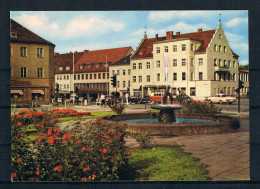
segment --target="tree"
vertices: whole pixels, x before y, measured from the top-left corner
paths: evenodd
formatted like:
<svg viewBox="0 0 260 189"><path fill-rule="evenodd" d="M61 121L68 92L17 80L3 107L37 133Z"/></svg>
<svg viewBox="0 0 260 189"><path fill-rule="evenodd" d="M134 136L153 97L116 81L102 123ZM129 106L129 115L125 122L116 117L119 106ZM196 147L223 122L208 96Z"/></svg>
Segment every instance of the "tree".
<svg viewBox="0 0 260 189"><path fill-rule="evenodd" d="M239 66L239 70L249 70L249 64L245 65L241 65Z"/></svg>

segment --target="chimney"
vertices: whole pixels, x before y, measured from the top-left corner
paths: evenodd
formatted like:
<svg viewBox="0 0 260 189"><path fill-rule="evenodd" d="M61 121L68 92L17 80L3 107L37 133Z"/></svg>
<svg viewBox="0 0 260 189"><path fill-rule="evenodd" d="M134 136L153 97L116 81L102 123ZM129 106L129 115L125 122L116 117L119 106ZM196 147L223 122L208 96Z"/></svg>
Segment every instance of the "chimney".
<svg viewBox="0 0 260 189"><path fill-rule="evenodd" d="M75 54L77 54L77 51L75 51Z"/></svg>
<svg viewBox="0 0 260 189"><path fill-rule="evenodd" d="M85 54L90 50L84 50L84 54Z"/></svg>
<svg viewBox="0 0 260 189"><path fill-rule="evenodd" d="M60 54L55 52L54 55L57 56Z"/></svg>
<svg viewBox="0 0 260 189"><path fill-rule="evenodd" d="M197 30L199 31L197 32L202 32L202 28L201 28Z"/></svg>
<svg viewBox="0 0 260 189"><path fill-rule="evenodd" d="M158 34L155 34L155 41L158 41Z"/></svg>
<svg viewBox="0 0 260 189"><path fill-rule="evenodd" d="M176 32L176 35L180 35L180 32Z"/></svg>
<svg viewBox="0 0 260 189"><path fill-rule="evenodd" d="M166 32L166 40L172 40L173 38L173 31L170 31Z"/></svg>

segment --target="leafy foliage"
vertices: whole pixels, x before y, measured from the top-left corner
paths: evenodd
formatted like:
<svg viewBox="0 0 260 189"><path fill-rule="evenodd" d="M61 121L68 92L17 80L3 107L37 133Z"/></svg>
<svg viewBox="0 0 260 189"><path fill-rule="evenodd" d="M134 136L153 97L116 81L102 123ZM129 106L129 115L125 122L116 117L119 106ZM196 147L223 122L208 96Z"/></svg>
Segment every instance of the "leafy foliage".
<svg viewBox="0 0 260 189"><path fill-rule="evenodd" d="M220 113L221 110L214 105L212 104L214 103L208 102L204 102L193 100L192 102L188 103L183 103L184 108L183 109L184 112L193 113Z"/></svg>
<svg viewBox="0 0 260 189"><path fill-rule="evenodd" d="M110 106L111 110L115 112L117 114L121 114L124 110L126 108L126 104L122 103L117 103L115 104Z"/></svg>

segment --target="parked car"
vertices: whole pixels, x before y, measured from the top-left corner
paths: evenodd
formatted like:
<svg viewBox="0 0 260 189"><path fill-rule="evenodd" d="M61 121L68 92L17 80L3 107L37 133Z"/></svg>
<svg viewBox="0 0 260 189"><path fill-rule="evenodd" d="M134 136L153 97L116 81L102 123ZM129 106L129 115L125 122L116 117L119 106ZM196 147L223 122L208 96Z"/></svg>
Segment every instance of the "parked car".
<svg viewBox="0 0 260 189"><path fill-rule="evenodd" d="M208 97L204 100L210 101L214 103L220 103L218 104L227 103L231 104L236 101L236 98L234 97L229 96L231 95L223 94L217 94L213 97Z"/></svg>
<svg viewBox="0 0 260 189"><path fill-rule="evenodd" d="M133 96L128 99L129 103L139 104L138 103L140 102L141 98Z"/></svg>
<svg viewBox="0 0 260 189"><path fill-rule="evenodd" d="M144 104L150 102L150 99L148 98L141 98L139 101L140 104Z"/></svg>

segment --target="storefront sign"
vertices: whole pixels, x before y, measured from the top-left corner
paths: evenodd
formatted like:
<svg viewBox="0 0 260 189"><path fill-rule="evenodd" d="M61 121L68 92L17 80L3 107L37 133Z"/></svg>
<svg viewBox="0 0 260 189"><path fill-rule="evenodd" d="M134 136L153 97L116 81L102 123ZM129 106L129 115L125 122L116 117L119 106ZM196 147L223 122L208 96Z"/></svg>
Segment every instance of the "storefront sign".
<svg viewBox="0 0 260 189"><path fill-rule="evenodd" d="M42 90L33 90L30 92L35 93L40 93L42 96L44 93L44 91Z"/></svg>
<svg viewBox="0 0 260 189"><path fill-rule="evenodd" d="M11 90L11 94L17 94L18 92L19 95L23 95L23 91L21 90Z"/></svg>

